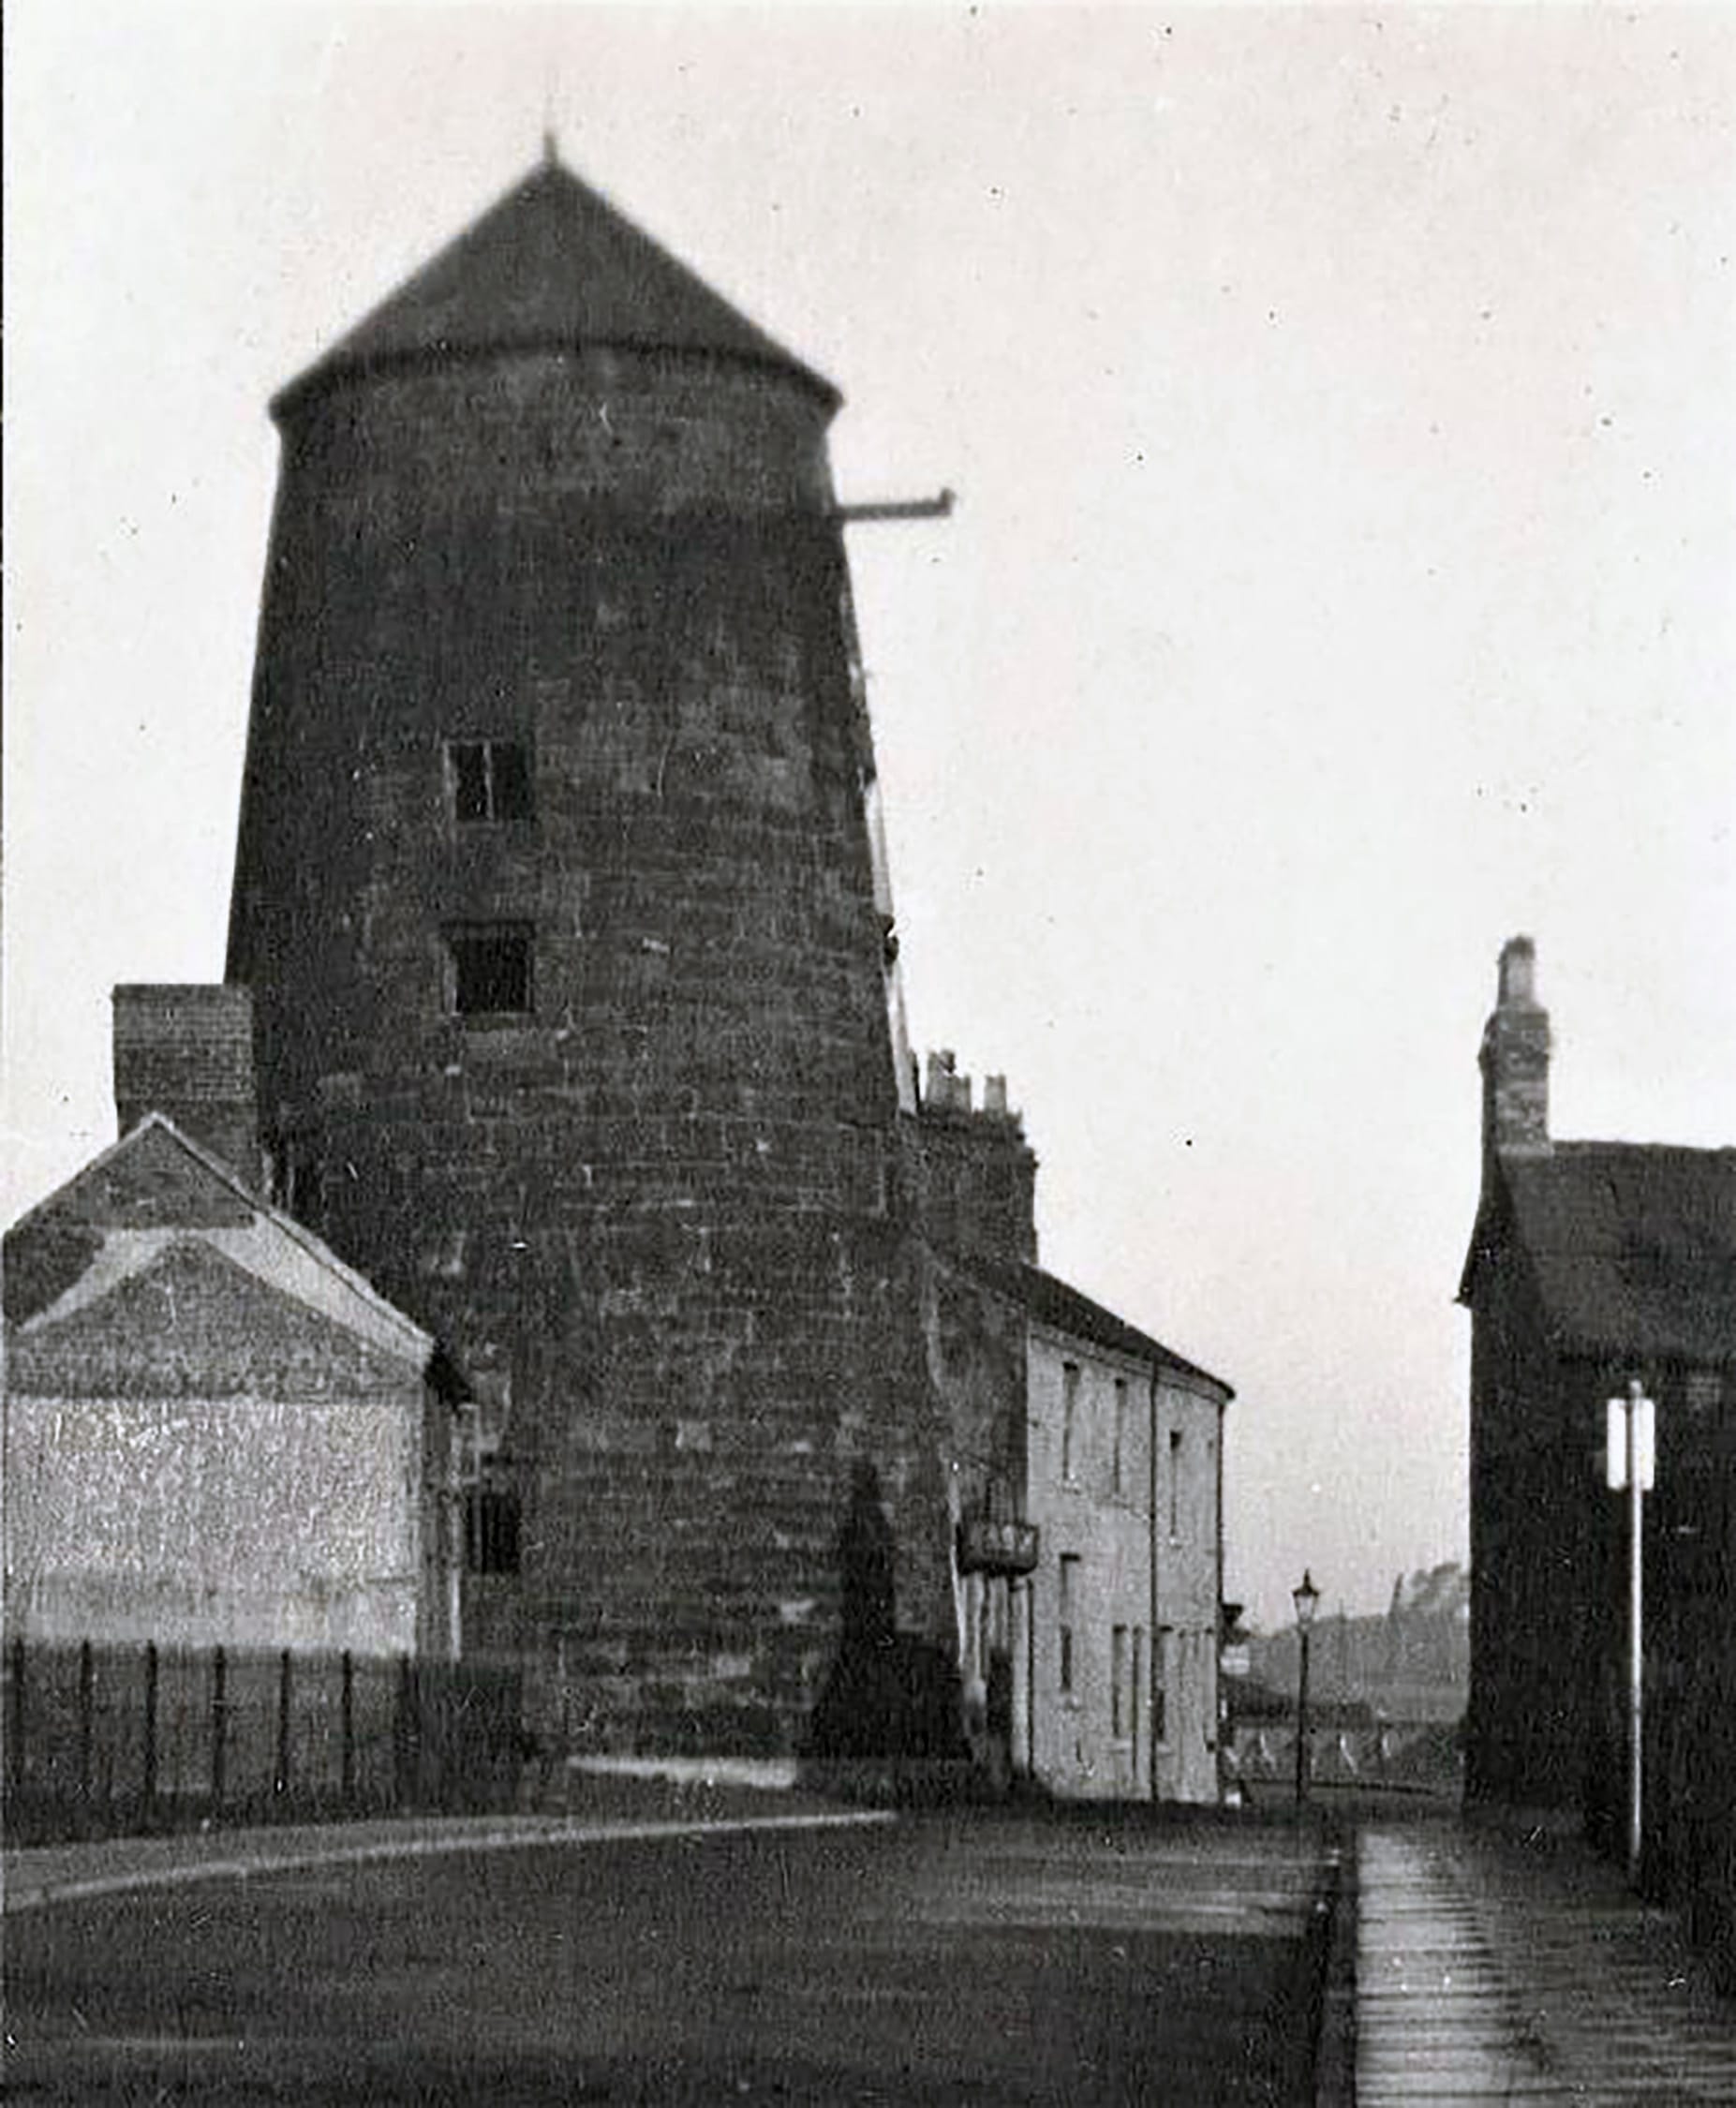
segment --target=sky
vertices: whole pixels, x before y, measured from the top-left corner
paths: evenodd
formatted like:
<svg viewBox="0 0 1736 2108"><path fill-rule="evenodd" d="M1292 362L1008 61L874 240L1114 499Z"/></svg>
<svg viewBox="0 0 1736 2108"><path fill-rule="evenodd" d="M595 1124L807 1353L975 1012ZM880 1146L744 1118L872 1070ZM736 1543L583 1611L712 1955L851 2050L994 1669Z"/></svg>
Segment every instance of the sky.
<svg viewBox="0 0 1736 2108"><path fill-rule="evenodd" d="M1229 1383L1226 1588L1276 1626L1306 1565L1330 1609L1381 1609L1399 1572L1466 1555L1468 1320L1452 1301L1477 1198L1478 1044L1504 939L1530 933L1555 1032L1551 1124L1562 1136L1736 1143L1736 9L343 7L22 1L6 13L6 1220L112 1139L107 997L117 980L220 979L257 607L277 458L267 397L528 169L549 125L569 163L845 393L832 461L845 500L959 493L952 519L849 530L914 1043L1007 1078L1037 1154L1043 1263Z"/></svg>

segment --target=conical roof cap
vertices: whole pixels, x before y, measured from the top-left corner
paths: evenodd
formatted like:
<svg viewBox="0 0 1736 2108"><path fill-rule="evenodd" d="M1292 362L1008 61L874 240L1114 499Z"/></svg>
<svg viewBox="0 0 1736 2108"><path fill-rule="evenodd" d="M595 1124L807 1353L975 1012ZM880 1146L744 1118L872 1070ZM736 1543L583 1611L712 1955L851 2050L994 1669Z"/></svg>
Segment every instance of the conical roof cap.
<svg viewBox="0 0 1736 2108"><path fill-rule="evenodd" d="M805 383L832 409L841 400L835 387L790 354L551 155L274 398L274 415L340 375L497 351L608 347L696 354L777 368Z"/></svg>

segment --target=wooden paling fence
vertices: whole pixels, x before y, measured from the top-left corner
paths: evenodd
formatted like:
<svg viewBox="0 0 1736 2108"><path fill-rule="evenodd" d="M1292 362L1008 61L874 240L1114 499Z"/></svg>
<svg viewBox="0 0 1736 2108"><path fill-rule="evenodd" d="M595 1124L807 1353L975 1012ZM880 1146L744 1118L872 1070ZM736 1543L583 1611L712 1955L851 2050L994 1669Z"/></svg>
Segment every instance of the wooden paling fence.
<svg viewBox="0 0 1736 2108"><path fill-rule="evenodd" d="M315 1819L424 1808L454 1811L512 1805L521 1759L519 1674L503 1667L396 1657L131 1645L48 1645L14 1639L6 1649L4 1786L6 1832L14 1842L182 1827L193 1823Z"/></svg>
<svg viewBox="0 0 1736 2108"><path fill-rule="evenodd" d="M1322 1788L1385 1788L1456 1796L1463 1784L1457 1728L1438 1723L1379 1723L1369 1727L1310 1726L1307 1774L1311 1785ZM1260 1722L1238 1725L1225 1750L1224 1775L1257 1795L1269 1790L1293 1791L1297 1730L1294 1723Z"/></svg>

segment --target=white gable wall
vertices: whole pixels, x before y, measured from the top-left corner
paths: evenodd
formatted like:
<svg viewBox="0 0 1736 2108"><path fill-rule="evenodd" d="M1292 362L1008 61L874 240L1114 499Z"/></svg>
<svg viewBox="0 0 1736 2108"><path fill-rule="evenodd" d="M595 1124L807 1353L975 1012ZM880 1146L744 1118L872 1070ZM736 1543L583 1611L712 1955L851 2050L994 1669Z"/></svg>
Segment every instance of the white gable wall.
<svg viewBox="0 0 1736 2108"><path fill-rule="evenodd" d="M289 1401L252 1397L98 1398L13 1396L6 1428L6 1627L10 1636L41 1642L155 1640L161 1645L416 1653L423 1559L419 1499L423 1404L419 1388L395 1397Z"/></svg>

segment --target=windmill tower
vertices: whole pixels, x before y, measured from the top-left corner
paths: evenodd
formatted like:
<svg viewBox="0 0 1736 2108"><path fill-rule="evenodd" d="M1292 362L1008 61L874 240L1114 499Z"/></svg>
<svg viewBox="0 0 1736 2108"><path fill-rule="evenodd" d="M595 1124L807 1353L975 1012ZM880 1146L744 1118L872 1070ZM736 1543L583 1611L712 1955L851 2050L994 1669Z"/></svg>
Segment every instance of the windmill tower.
<svg viewBox="0 0 1736 2108"><path fill-rule="evenodd" d="M550 156L274 400L283 454L259 640L227 968L256 1002L260 1106L286 1202L458 1352L481 1391L483 1475L467 1646L523 1653L542 1725L581 1747L788 1752L799 1745L840 1631L839 1533L850 1491L883 1510L899 1624L943 1640L950 1618L944 1493L927 1405L897 1125L909 1059L897 1038L888 904L873 831L873 769L825 433L840 397Z"/></svg>

